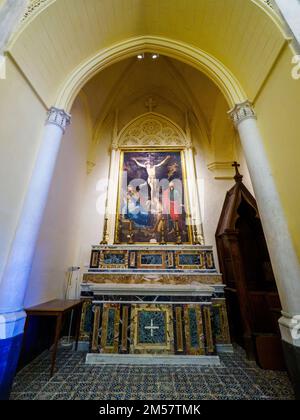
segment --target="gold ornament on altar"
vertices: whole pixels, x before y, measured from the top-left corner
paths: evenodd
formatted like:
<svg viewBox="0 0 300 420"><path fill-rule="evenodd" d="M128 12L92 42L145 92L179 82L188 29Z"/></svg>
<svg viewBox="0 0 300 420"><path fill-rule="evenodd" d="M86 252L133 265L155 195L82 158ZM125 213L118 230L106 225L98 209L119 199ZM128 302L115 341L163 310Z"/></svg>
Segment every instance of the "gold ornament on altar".
<svg viewBox="0 0 300 420"><path fill-rule="evenodd" d="M199 240L198 237L198 232L196 222L196 220L194 220L193 227L193 244L196 245L201 245Z"/></svg>
<svg viewBox="0 0 300 420"><path fill-rule="evenodd" d="M120 241L122 226L122 218L120 217L118 217L118 221L116 230L115 239L115 244L119 244L122 242Z"/></svg>
<svg viewBox="0 0 300 420"><path fill-rule="evenodd" d="M108 235L108 218L105 218L103 232L103 238L100 244L103 245L107 245L108 243L107 239Z"/></svg>
<svg viewBox="0 0 300 420"><path fill-rule="evenodd" d="M175 230L176 236L177 240L176 238L176 243L177 245L181 245L182 243L182 239L179 227L178 219L177 221L176 219L175 224Z"/></svg>
<svg viewBox="0 0 300 420"><path fill-rule="evenodd" d="M165 230L166 224L165 219L166 218L162 217L161 222L161 239L160 243L161 245L165 245L166 244L165 235Z"/></svg>
<svg viewBox="0 0 300 420"><path fill-rule="evenodd" d="M134 244L134 236L133 225L133 221L130 221L129 224L128 242L130 244Z"/></svg>

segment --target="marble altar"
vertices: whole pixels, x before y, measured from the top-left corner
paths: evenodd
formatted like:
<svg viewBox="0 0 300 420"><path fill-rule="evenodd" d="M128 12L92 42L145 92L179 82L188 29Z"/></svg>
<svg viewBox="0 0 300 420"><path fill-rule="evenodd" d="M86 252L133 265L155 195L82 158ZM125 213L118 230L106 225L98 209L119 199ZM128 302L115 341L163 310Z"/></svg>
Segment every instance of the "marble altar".
<svg viewBox="0 0 300 420"><path fill-rule="evenodd" d="M83 275L81 290L81 297L85 300L81 328L81 340L89 342L90 351L93 355L88 356L89 363L96 362L95 355L149 356L162 357L166 363L166 356L203 357L210 357L211 362L219 351L230 351L231 348L224 291L221 274L215 268L212 247L197 245L151 245L147 246L135 245L101 245L92 247L90 267Z"/></svg>

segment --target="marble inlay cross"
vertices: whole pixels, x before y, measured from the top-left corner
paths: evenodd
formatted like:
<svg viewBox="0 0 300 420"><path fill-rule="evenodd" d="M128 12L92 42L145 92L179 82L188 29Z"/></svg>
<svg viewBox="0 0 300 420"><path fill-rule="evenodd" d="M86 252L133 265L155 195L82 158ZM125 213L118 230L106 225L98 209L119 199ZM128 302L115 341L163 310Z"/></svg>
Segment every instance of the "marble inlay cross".
<svg viewBox="0 0 300 420"><path fill-rule="evenodd" d="M151 325L149 326L143 327L146 329L151 331L151 336L152 338L154 334L154 330L161 328L158 326L154 326L153 319L151 319Z"/></svg>

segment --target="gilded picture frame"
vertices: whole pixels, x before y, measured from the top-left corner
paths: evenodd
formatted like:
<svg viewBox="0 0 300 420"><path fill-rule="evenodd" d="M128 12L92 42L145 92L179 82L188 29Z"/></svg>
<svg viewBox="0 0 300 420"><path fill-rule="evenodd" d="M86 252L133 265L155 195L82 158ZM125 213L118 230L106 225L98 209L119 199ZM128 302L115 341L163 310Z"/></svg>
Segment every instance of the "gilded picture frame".
<svg viewBox="0 0 300 420"><path fill-rule="evenodd" d="M119 180L118 184L116 218L114 234L115 243L125 244L130 243L156 245L162 242L172 244L178 243L178 234L182 244L192 244L192 232L190 216L190 205L188 195L185 158L183 149L150 149L141 149L121 150L119 172ZM141 181L139 185L135 185L136 179ZM126 181L123 180L126 175Z"/></svg>

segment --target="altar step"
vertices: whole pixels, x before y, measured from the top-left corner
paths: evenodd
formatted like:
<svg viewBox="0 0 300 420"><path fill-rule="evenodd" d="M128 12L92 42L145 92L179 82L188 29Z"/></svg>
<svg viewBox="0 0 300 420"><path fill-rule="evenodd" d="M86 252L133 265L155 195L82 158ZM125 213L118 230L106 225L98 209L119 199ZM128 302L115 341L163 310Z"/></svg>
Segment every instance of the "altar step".
<svg viewBox="0 0 300 420"><path fill-rule="evenodd" d="M114 364L119 365L196 365L207 366L209 365L220 366L220 360L219 356L195 356L161 355L150 355L108 354L88 353L86 356L86 365L99 365L106 364L110 365Z"/></svg>

